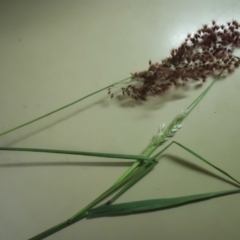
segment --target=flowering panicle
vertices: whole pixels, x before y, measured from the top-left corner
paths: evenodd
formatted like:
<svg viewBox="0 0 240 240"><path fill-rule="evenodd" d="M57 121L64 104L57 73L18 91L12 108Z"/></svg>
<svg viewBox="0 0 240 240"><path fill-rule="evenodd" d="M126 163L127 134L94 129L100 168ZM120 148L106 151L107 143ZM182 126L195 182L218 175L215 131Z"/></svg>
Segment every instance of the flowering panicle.
<svg viewBox="0 0 240 240"><path fill-rule="evenodd" d="M157 134L154 135L152 140L149 146L147 147L150 149L154 147L158 147L159 146L170 138L174 136L177 131L182 128L182 122L184 119L188 114L188 109L179 114L179 115L171 122L169 126L166 126L166 124L162 124L158 130Z"/></svg>
<svg viewBox="0 0 240 240"><path fill-rule="evenodd" d="M147 71L137 72L132 74L132 83L127 86L122 88L122 94L130 97L136 100L146 100L147 95L158 95L168 90L171 86L184 85L187 81L191 80L205 82L208 76L213 76L223 71L229 73L233 73L234 69L239 67L240 63L240 59L233 55L233 50L240 47L240 24L235 20L224 25L217 25L215 21L212 21L212 26L204 25L194 34L188 34L186 38L179 48L171 50L171 56L165 59L160 63L153 63L149 60L149 67ZM108 93L113 97L111 91Z"/></svg>

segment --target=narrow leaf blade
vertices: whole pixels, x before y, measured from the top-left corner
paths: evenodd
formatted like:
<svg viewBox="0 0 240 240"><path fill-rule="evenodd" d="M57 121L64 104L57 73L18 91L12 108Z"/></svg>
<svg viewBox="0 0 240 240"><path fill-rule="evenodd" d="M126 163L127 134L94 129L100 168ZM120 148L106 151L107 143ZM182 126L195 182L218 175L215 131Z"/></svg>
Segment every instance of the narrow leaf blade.
<svg viewBox="0 0 240 240"><path fill-rule="evenodd" d="M90 210L88 213L88 217L90 218L106 216L111 216L131 214L139 213L143 212L160 210L168 208L171 208L196 202L202 201L227 195L240 193L240 189L236 190L224 191L217 192L213 192L201 194L185 196L181 197L171 198L156 199L139 201L132 202L119 204L109 205L108 206L104 205L101 206Z"/></svg>

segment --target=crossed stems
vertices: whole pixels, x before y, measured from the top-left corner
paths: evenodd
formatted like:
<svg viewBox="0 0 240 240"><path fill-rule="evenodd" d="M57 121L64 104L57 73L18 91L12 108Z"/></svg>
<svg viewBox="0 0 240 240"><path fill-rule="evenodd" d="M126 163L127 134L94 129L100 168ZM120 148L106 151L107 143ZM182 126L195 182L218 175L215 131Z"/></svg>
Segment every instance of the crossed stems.
<svg viewBox="0 0 240 240"><path fill-rule="evenodd" d="M170 125L161 132L160 136L156 136L142 155L125 155L121 154L99 153L75 151L56 150L48 149L24 148L0 148L0 150L18 151L39 152L80 155L91 156L95 156L109 158L134 159L137 160L127 171L122 177L120 177L116 183L92 202L80 211L67 220L37 235L30 240L42 239L74 223L88 216L88 211L112 194L121 188L122 188L117 194L105 203L106 205L110 205L132 186L152 170L158 162L157 159L162 153L174 143L192 154L199 159L213 167L240 185L238 181L222 170L210 163L199 155L189 149L181 144L173 141L153 157L149 157L157 148L175 134L175 132L181 128L181 123L185 118L196 106L209 90L222 73L222 71L203 93L181 114L176 117ZM130 78L126 78L116 83L110 85L75 101L60 108L26 123L2 133L0 135L1 136L39 120L76 103L110 87L128 80Z"/></svg>

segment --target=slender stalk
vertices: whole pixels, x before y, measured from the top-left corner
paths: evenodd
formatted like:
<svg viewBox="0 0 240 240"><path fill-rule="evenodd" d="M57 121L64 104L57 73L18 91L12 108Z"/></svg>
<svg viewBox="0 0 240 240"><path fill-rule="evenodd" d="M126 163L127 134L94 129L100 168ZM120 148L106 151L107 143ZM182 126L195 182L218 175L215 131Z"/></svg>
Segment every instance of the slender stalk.
<svg viewBox="0 0 240 240"><path fill-rule="evenodd" d="M121 181L126 177L136 170L140 165L142 163L139 161L135 161L137 162L134 162L132 166L129 168L127 170L114 184L116 184ZM146 157L148 157L148 159L151 153L151 151L147 150L146 152L145 150L141 156Z"/></svg>
<svg viewBox="0 0 240 240"><path fill-rule="evenodd" d="M88 215L86 214L82 214L81 217L77 218L73 221L69 222L68 220L64 221L61 223L41 233L29 239L30 240L40 240L45 238L71 225L78 221L82 220L83 219Z"/></svg>
<svg viewBox="0 0 240 240"><path fill-rule="evenodd" d="M137 171L139 172L136 176L136 177L129 181L117 194L106 203L108 205L112 204L115 201L121 196L129 189L140 180L150 172L155 166L158 162L154 161L155 162L151 161L152 162L147 162L142 165L144 166L141 166L141 171Z"/></svg>
<svg viewBox="0 0 240 240"><path fill-rule="evenodd" d="M129 168L127 170L114 184L114 185L120 182L126 177L132 173L140 166L140 162L139 161L135 161L137 162L134 162L132 166Z"/></svg>
<svg viewBox="0 0 240 240"><path fill-rule="evenodd" d="M44 118L57 112L73 105L83 100L100 92L116 85L130 79L132 77L127 77L129 78L126 78L117 82L107 86L90 94L87 95L77 100L66 105L48 113L41 116L37 118L25 123L11 129L0 133L0 136L2 136L6 134L21 128L35 122Z"/></svg>
<svg viewBox="0 0 240 240"><path fill-rule="evenodd" d="M195 101L191 104L190 105L185 111L187 111L186 114L188 115L197 105L207 93L213 85L221 76L223 72L223 69L215 78L213 82L212 80L212 82L204 91Z"/></svg>

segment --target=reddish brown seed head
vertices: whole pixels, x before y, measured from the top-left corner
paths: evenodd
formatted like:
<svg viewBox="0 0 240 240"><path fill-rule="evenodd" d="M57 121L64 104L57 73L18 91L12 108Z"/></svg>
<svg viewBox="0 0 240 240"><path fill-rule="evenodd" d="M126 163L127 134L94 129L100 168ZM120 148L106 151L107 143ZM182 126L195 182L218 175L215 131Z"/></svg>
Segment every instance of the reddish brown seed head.
<svg viewBox="0 0 240 240"><path fill-rule="evenodd" d="M230 73L240 65L239 61L234 61L232 56L234 48L240 48L240 34L237 29L240 25L234 20L225 27L224 25L218 26L213 19L212 26L208 27L206 24L194 34L188 34L185 42L180 45L180 47L171 51L171 56L163 60L161 64L153 64L149 60L149 70L132 74L132 78L141 79L141 82L138 82L138 87L133 86L122 89L122 93L128 95L134 99L146 99L148 94L154 95L158 95L168 90L171 85L179 85L179 81L181 78L181 83L189 81L190 79L198 81L200 79L205 82L207 77L218 73L221 69L225 69ZM190 40L191 44L188 44Z"/></svg>

